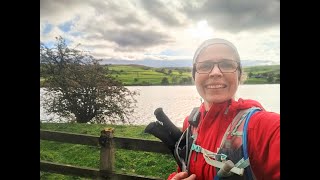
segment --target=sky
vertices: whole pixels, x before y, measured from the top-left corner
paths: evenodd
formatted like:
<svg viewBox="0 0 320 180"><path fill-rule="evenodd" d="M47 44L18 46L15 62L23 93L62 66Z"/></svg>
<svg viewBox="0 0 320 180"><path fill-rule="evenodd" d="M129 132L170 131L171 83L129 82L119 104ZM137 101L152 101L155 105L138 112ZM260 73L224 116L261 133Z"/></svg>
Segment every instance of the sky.
<svg viewBox="0 0 320 180"><path fill-rule="evenodd" d="M267 61L273 64L280 64L280 0L274 0L160 0L48 0L40 0L40 41L51 47L55 42L55 37L62 36L71 47L87 51L96 58L100 59L123 60L192 60L195 50L207 38L224 38L234 43L239 52L241 60ZM79 42L82 46L76 46Z"/></svg>

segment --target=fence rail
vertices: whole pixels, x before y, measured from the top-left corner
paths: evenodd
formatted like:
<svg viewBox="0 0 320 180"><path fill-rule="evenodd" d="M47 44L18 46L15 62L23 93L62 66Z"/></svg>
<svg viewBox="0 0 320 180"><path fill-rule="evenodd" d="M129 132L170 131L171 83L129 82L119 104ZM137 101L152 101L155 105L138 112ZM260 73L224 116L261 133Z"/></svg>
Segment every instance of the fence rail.
<svg viewBox="0 0 320 180"><path fill-rule="evenodd" d="M81 167L64 164L56 163L40 160L40 169L41 171L57 173L66 175L70 175L93 178L101 180L103 179L132 180L130 179L153 180L159 179L161 178L135 175L131 175L123 173L119 173L115 172L113 168L114 164L114 148L123 149L141 151L153 152L167 154L171 153L168 149L163 143L158 141L146 140L131 138L114 137L113 135L114 129L110 128L105 128L107 129L102 130L100 136L87 135L81 134L64 132L44 130L40 130L40 139L42 140L55 141L59 142L76 144L100 147L100 168L98 169Z"/></svg>
<svg viewBox="0 0 320 180"><path fill-rule="evenodd" d="M85 145L94 146L100 146L99 143L99 136L88 135L72 133L44 130L40 130L40 138L43 140L55 141L60 142L68 143ZM131 138L113 137L113 139L117 147L115 148L141 151L154 152L166 154L170 154L170 152L166 146L161 142L157 141L139 139Z"/></svg>

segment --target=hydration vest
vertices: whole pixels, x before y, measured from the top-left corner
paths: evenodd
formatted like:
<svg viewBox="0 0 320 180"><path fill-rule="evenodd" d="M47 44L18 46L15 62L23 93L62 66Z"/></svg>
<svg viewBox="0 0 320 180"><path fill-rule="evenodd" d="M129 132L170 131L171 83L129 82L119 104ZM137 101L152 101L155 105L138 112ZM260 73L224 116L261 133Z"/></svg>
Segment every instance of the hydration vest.
<svg viewBox="0 0 320 180"><path fill-rule="evenodd" d="M199 107L195 107L191 112L188 119L189 125L175 145L174 153L174 157L178 160L178 164L182 171L189 171L189 167L191 152L194 151L202 153L204 158L207 163L215 167L216 167L217 173L214 179L226 179L231 180L256 179L251 169L247 149L247 129L248 125L251 115L257 111L259 111L262 109L256 107L252 107L248 109L240 110L234 118L228 127L224 135L219 148L218 147L218 152L212 152L197 145L195 143L198 134L193 134L194 130L198 125L200 116Z"/></svg>

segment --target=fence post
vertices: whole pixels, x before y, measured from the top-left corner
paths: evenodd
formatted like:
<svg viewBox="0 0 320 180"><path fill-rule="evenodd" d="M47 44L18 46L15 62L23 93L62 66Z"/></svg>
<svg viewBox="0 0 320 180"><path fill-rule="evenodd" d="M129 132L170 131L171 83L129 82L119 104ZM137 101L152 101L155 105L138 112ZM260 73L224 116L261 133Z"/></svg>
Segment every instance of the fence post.
<svg viewBox="0 0 320 180"><path fill-rule="evenodd" d="M114 128L106 128L101 131L101 134L99 138L100 150L100 170L98 179L100 180L105 179L110 179L114 164L114 139L113 141L114 133Z"/></svg>

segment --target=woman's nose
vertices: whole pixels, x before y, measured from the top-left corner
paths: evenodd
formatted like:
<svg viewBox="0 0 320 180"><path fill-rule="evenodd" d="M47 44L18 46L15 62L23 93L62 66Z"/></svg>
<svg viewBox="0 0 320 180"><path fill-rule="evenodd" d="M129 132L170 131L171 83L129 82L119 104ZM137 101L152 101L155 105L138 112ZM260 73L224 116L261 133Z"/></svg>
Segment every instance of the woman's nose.
<svg viewBox="0 0 320 180"><path fill-rule="evenodd" d="M218 66L216 63L213 68L210 72L209 74L210 78L212 76L222 76L222 73L218 67Z"/></svg>

